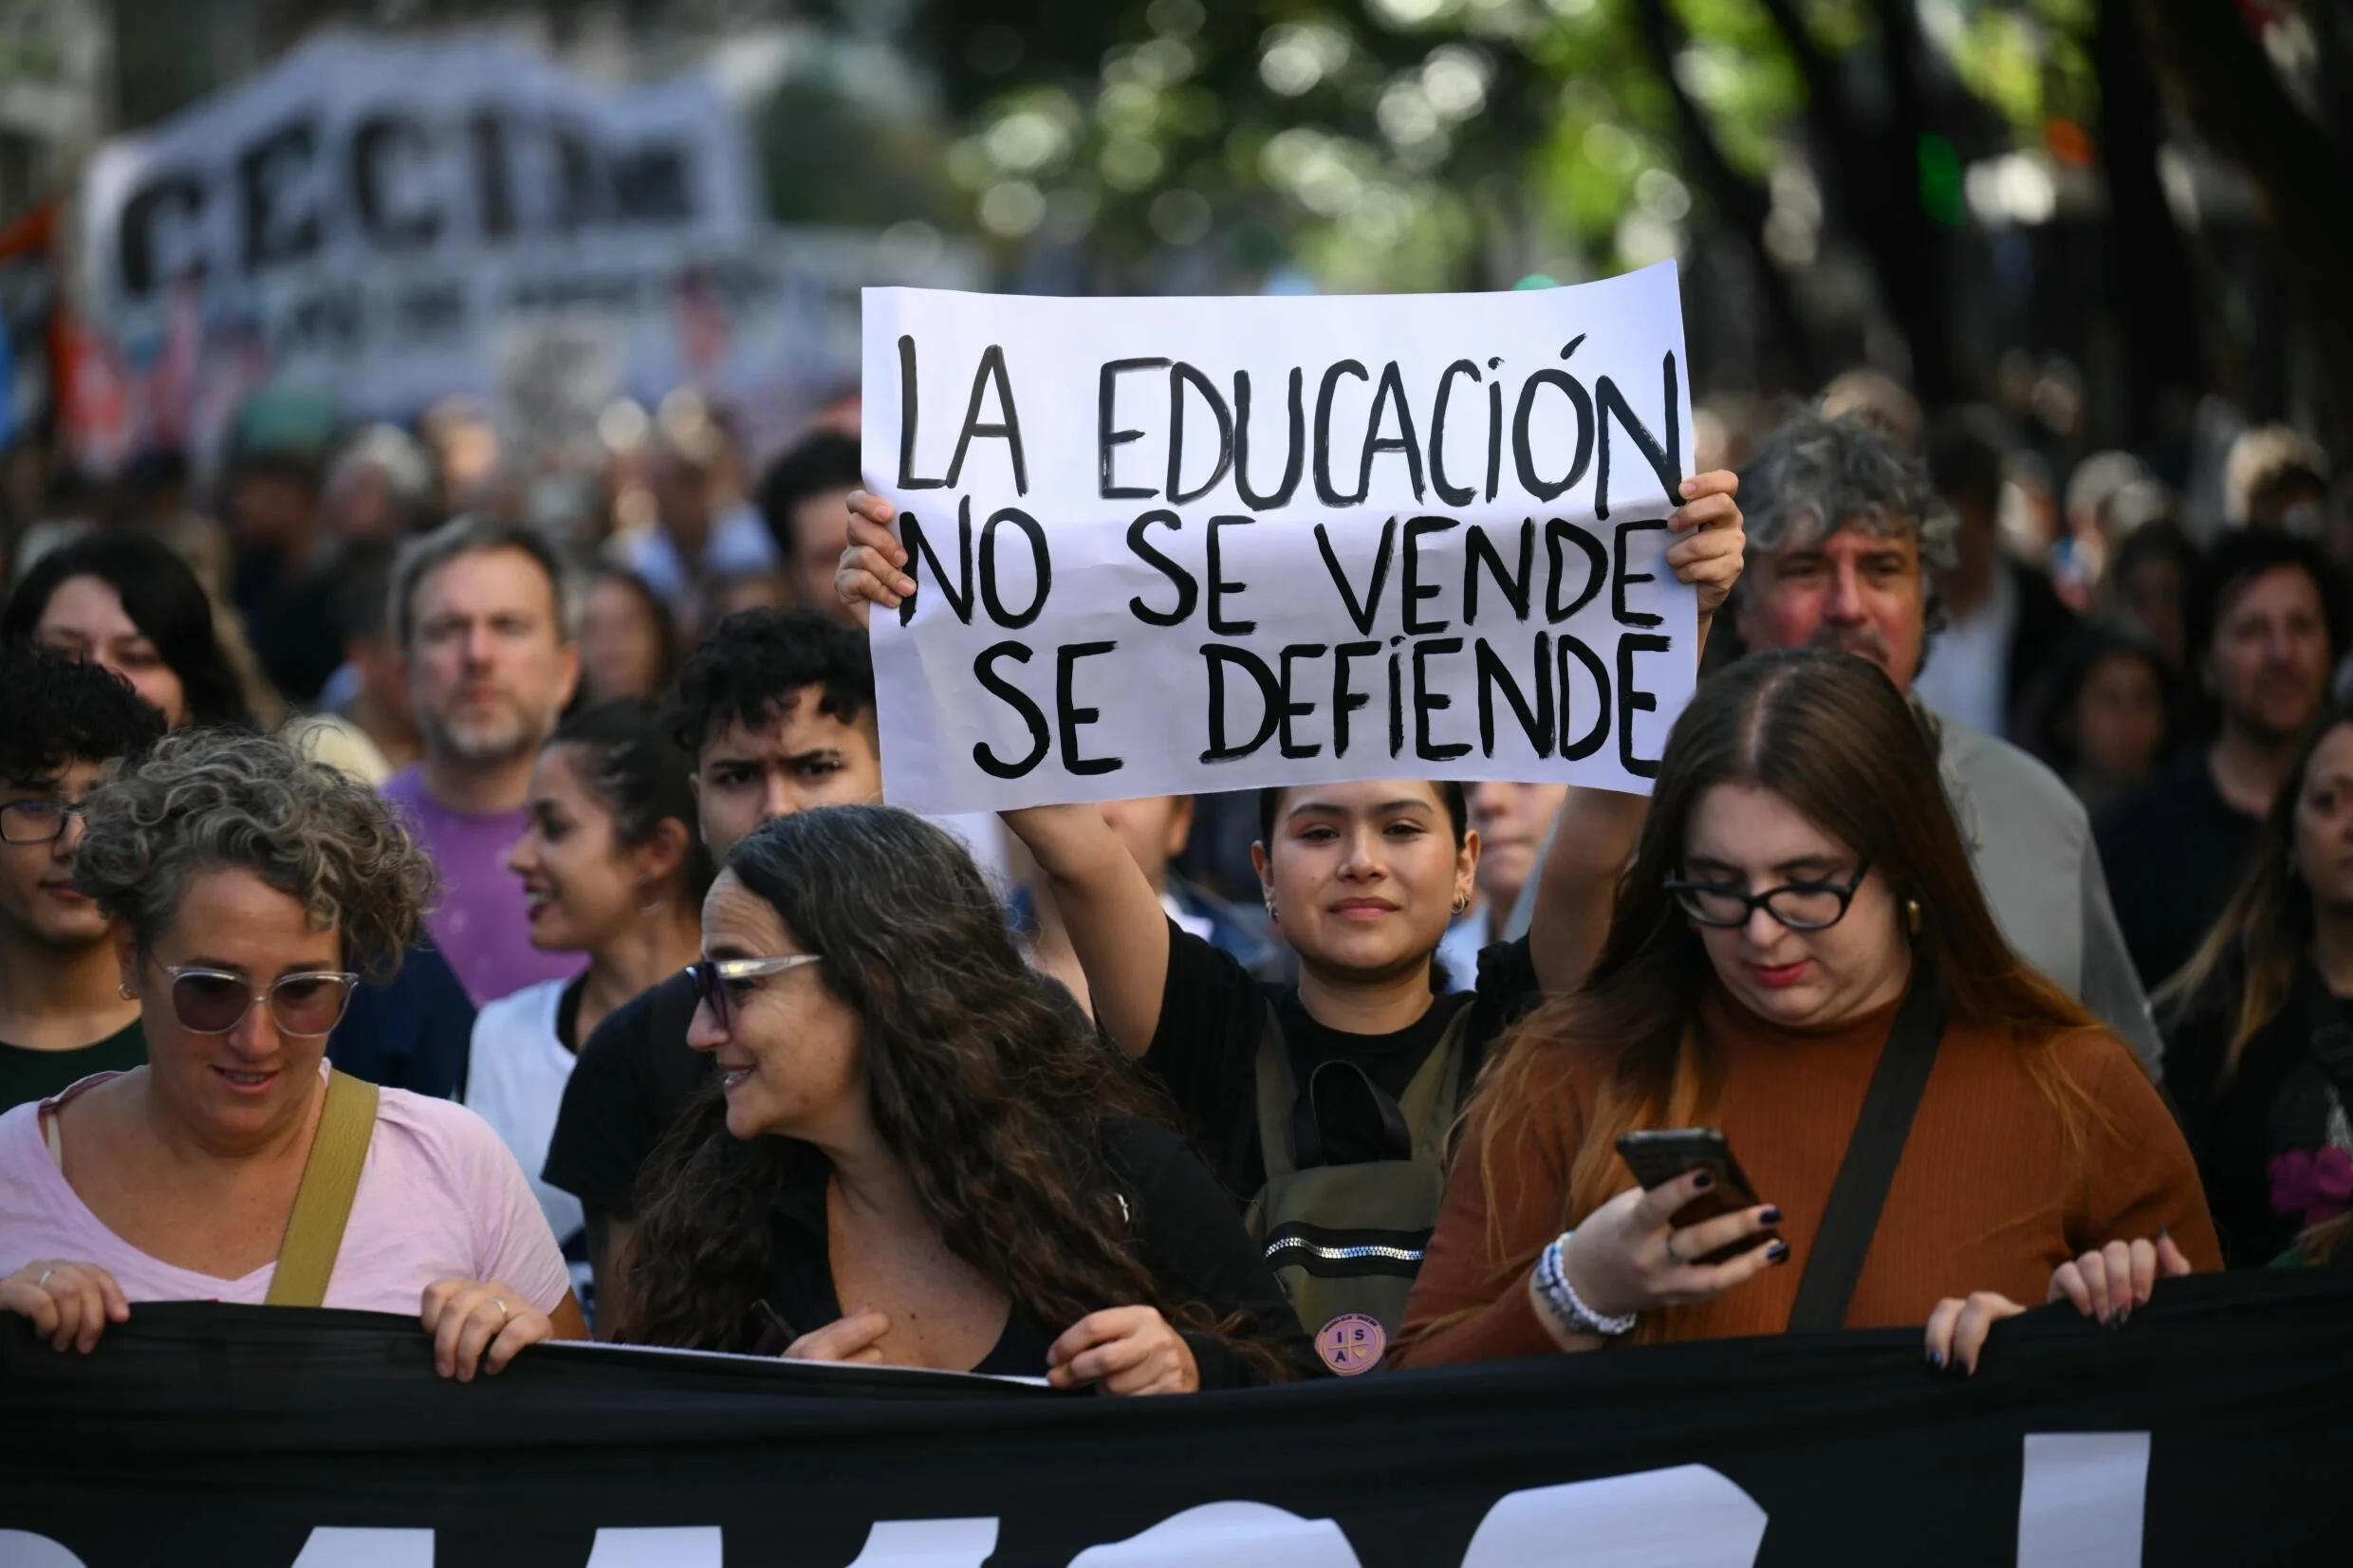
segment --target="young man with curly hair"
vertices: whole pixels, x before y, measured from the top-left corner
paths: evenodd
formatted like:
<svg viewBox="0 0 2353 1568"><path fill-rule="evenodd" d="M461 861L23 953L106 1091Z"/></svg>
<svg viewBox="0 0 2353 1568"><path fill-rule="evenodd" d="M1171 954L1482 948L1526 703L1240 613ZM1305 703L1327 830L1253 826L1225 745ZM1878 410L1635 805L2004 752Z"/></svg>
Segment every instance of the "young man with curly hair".
<svg viewBox="0 0 2353 1568"><path fill-rule="evenodd" d="M107 920L71 883L73 858L83 838L80 805L109 764L151 744L164 732L163 716L107 669L14 642L0 648L0 1109L50 1096L89 1074L139 1067L147 1056L138 1003L125 997Z"/></svg>
<svg viewBox="0 0 2353 1568"><path fill-rule="evenodd" d="M864 634L808 609L746 611L723 620L687 658L669 700L667 717L680 747L696 758L693 784L701 837L717 862L763 822L819 807L880 801L882 787L872 665ZM682 973L639 995L605 1019L584 1043L564 1097L543 1177L582 1200L593 1268L601 1285L610 1277L610 1260L633 1221L638 1172L678 1114L711 1077L711 1060L684 1043L697 997L694 984Z"/></svg>

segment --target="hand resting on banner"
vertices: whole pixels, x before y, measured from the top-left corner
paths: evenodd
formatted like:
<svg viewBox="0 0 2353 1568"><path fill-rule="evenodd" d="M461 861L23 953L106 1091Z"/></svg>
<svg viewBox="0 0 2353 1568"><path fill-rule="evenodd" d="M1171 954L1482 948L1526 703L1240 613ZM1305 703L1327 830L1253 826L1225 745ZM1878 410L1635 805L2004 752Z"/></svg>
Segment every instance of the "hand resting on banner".
<svg viewBox="0 0 2353 1568"><path fill-rule="evenodd" d="M2121 1327L2136 1307L2148 1304L2158 1279L2180 1277L2194 1272L2192 1264L2170 1235L2161 1231L2155 1240L2114 1241L2055 1269L2045 1302L2070 1301L2082 1315L2110 1328ZM1934 1309L1925 1334L1930 1364L1973 1375L1992 1324L2029 1310L1996 1292L1978 1291L1964 1299L1942 1299Z"/></svg>

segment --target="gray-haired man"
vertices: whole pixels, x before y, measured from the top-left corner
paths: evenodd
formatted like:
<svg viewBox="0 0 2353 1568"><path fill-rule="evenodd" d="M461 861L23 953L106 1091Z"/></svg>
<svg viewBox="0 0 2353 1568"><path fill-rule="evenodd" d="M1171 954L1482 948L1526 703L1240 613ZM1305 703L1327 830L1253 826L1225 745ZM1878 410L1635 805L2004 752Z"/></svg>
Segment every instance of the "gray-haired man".
<svg viewBox="0 0 2353 1568"><path fill-rule="evenodd" d="M1866 414L1828 419L1807 414L1791 416L1761 443L1741 480L1748 538L1747 571L1732 600L1735 627L1748 649L1836 648L1871 660L1907 692L1923 666L1939 617L1930 569L1951 564L1955 523L1918 461L1903 452ZM2084 809L2051 771L2010 745L1922 711L1922 722L1938 747L1945 786L1992 912L2015 950L2102 1018L2156 1075L2162 1047L2115 916ZM1577 897L1594 915L1580 924L1594 954L1607 928L1607 896L1640 823L1644 802L1577 789L1559 819L1566 844L1590 844L1581 855L1552 855L1544 874L1552 895Z"/></svg>
<svg viewBox="0 0 2353 1568"><path fill-rule="evenodd" d="M541 536L526 526L487 519L460 518L407 545L395 567L389 611L422 743L421 762L386 782L382 793L403 811L440 873L444 893L429 922L430 934L476 1006L527 986L577 973L583 962L577 954L541 952L530 946L522 884L504 867L504 852L524 831L526 800L533 761L573 692L578 678L577 596L562 561Z"/></svg>

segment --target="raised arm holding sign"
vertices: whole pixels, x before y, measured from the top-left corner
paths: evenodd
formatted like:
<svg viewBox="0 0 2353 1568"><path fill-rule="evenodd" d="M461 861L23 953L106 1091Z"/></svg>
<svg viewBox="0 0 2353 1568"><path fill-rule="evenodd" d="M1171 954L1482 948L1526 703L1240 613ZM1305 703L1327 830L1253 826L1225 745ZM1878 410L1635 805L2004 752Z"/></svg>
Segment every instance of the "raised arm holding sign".
<svg viewBox="0 0 2353 1568"><path fill-rule="evenodd" d="M1261 320L1212 335L1196 321L1162 323L1169 352L1121 359L1136 342L1104 320L1083 334L1102 364L1084 444L1054 434L1079 416L1022 389L1022 355L992 344L975 352L963 425L942 461L925 462L921 364L935 335L900 334L899 433L887 445L898 493L860 496L838 588L876 618L884 698L885 788L927 801L953 777L1004 812L1052 883L1106 1034L1167 1084L1255 1226L1328 1362L1343 1373L1372 1365L1402 1305L1435 1207L1446 1130L1489 1042L1550 982L1549 927L1484 956L1473 992L1434 995L1432 954L1469 895L1480 847L1465 820L1461 777L1561 777L1634 789L1691 686L1701 634L1740 570L1742 540L1732 475L1679 476L1683 410L1670 273L1613 285L1618 340L1595 356L1574 290L1542 313L1519 304L1523 334L1566 328L1559 359L1518 382L1438 347L1493 332L1501 299L1322 302L1304 324L1268 302L1164 302L1171 308L1249 304ZM1253 784L1264 788L1258 864L1270 914L1302 960L1298 990L1274 995L1168 920L1132 859L1091 804L1034 803ZM1251 386L1290 386L1298 400L1287 476L1269 493L1249 455ZM1322 371L1197 368L1234 341L1325 360ZM1651 332L1654 427L1633 415L1618 378L1641 328ZM1332 401L1353 364L1374 389L1350 443ZM985 451L1016 500L922 493L970 491ZM1464 425L1449 417L1449 389L1484 388L1489 413ZM1397 1258L1396 1279L1366 1277L1350 1236ZM1095 494L1050 489L1078 452ZM1485 489L1454 483L1486 442ZM1125 449L1158 440L1166 462L1130 465ZM1439 389L1425 418L1407 391L1423 381ZM1538 430L1549 399L1568 416L1547 435ZM1216 442L1196 460L1190 442L1206 422ZM1164 387L1152 403L1128 401L1128 385ZM1317 338L1355 334L1357 360ZM1100 523L1113 498L1144 509Z"/></svg>

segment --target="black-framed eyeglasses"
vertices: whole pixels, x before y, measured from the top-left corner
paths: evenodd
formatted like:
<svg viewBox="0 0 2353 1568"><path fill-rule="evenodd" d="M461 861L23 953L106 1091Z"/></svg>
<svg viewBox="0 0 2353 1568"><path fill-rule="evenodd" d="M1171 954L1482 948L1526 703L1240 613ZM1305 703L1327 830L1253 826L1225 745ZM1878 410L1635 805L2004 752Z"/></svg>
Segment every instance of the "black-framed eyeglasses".
<svg viewBox="0 0 2353 1568"><path fill-rule="evenodd" d="M255 1005L256 987L244 974L201 967L157 965L172 981L170 993L176 1017L182 1027L195 1034L218 1035L233 1031ZM331 1034L345 1013L358 975L343 971L308 971L283 976L264 989L271 1019L282 1034L313 1039Z"/></svg>
<svg viewBox="0 0 2353 1568"><path fill-rule="evenodd" d="M52 842L61 837L68 821L84 816L83 802L71 802L51 799L31 799L0 803L0 839L9 843L26 844Z"/></svg>
<svg viewBox="0 0 2353 1568"><path fill-rule="evenodd" d="M1866 860L1846 882L1794 882L1752 894L1735 885L1669 878L1664 885L1689 917L1702 925L1723 930L1746 925L1761 907L1780 924L1792 931L1819 931L1835 925L1844 917L1852 899L1871 869Z"/></svg>
<svg viewBox="0 0 2353 1568"><path fill-rule="evenodd" d="M695 987L700 1004L710 1007L723 1028L733 1028L733 1005L744 994L735 987L748 987L750 982L820 961L817 954L801 954L776 957L703 960L688 965L685 971Z"/></svg>

